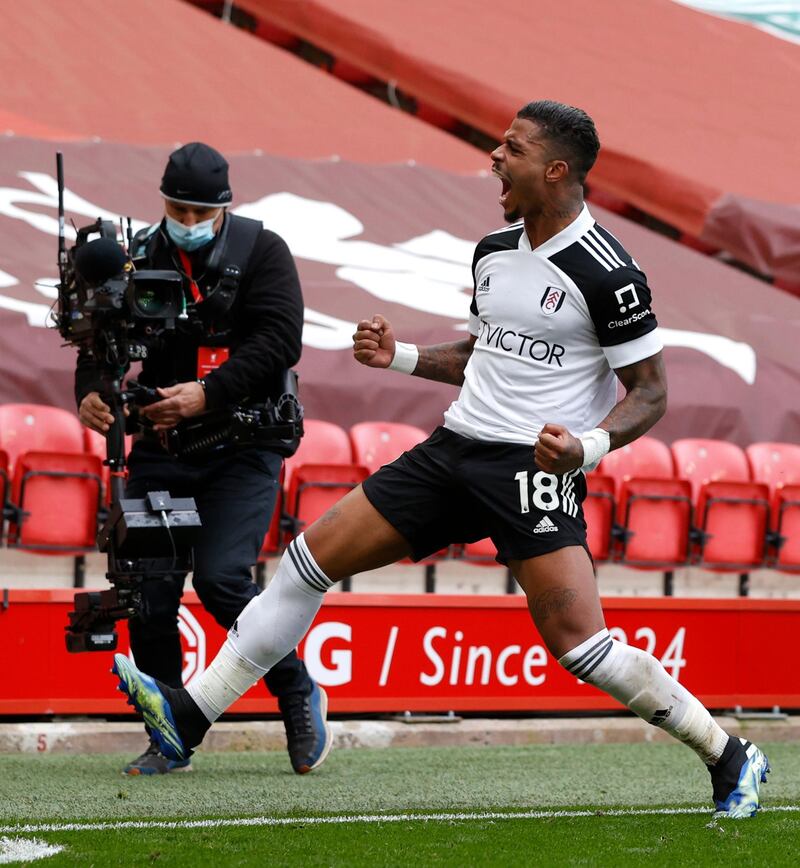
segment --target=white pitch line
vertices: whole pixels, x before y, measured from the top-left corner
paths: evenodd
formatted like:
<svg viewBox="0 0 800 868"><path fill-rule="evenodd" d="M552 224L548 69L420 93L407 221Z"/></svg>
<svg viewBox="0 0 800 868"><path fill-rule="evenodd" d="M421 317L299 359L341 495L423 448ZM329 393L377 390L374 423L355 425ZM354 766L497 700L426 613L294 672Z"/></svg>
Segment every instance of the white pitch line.
<svg viewBox="0 0 800 868"><path fill-rule="evenodd" d="M0 864L7 864L17 862L27 863L47 858L61 852L64 848L60 845L55 845L33 839L11 839L3 837L0 841Z"/></svg>
<svg viewBox="0 0 800 868"><path fill-rule="evenodd" d="M712 814L710 807L687 807L681 808L566 810L547 810L515 812L427 813L342 815L335 816L260 817L172 821L130 821L89 823L35 824L0 827L0 834L12 834L49 832L162 829L197 829L231 827L270 827L300 825L330 825L360 823L440 822L457 821L467 822L493 820L536 820L560 818L657 816ZM800 812L800 805L762 807L759 812Z"/></svg>

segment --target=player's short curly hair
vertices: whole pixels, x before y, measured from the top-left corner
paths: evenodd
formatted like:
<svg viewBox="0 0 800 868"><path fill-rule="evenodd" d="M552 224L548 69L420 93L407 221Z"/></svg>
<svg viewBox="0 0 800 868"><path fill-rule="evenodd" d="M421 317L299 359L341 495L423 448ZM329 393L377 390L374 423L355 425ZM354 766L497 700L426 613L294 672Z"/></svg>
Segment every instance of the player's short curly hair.
<svg viewBox="0 0 800 868"><path fill-rule="evenodd" d="M582 109L550 100L539 100L526 104L518 112L516 117L529 120L537 124L553 147L553 159L564 159L575 173L577 181L582 184L595 162L600 146L599 138L592 118Z"/></svg>

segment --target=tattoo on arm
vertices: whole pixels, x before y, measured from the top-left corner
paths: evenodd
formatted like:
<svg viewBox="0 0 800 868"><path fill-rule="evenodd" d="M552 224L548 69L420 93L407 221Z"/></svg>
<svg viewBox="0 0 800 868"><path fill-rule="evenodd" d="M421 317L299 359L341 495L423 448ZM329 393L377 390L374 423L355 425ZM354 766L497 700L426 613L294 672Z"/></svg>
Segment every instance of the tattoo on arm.
<svg viewBox="0 0 800 868"><path fill-rule="evenodd" d="M419 359L413 375L419 377L435 381L456 385L462 385L464 380L464 370L471 355L474 342L474 337L461 341L419 348Z"/></svg>
<svg viewBox="0 0 800 868"><path fill-rule="evenodd" d="M647 432L663 415L666 409L666 379L661 352L650 358L614 371L626 390L626 396L614 406L606 418L600 423L600 427L609 431L612 450L626 445Z"/></svg>
<svg viewBox="0 0 800 868"><path fill-rule="evenodd" d="M568 610L578 597L577 591L570 588L551 588L533 597L530 602L530 608L535 621L539 623L547 620L551 614L556 614Z"/></svg>

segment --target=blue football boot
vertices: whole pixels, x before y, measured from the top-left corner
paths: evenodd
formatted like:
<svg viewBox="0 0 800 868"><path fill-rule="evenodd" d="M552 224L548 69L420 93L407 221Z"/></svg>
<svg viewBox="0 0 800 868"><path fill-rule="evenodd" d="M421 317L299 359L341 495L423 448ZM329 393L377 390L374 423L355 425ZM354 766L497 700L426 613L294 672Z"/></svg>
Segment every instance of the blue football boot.
<svg viewBox="0 0 800 868"><path fill-rule="evenodd" d="M133 705L143 718L162 755L171 760L180 762L187 759L193 753L185 744L180 734L169 702L165 694L166 690L173 692L136 668L126 655L117 653L114 657L114 664L111 671L119 677L119 689L129 697L128 704Z"/></svg>
<svg viewBox="0 0 800 868"><path fill-rule="evenodd" d="M294 692L279 697L279 707L283 719L287 737L287 746L292 766L296 774L305 774L319 767L325 760L332 745L332 734L326 720L328 703L326 692L313 680L310 693Z"/></svg>
<svg viewBox="0 0 800 868"><path fill-rule="evenodd" d="M767 756L755 745L744 739L731 736L719 762L709 769L712 778L714 803L716 808L715 818L743 819L755 816L759 806L759 794L760 784L767 782L767 775L771 770Z"/></svg>

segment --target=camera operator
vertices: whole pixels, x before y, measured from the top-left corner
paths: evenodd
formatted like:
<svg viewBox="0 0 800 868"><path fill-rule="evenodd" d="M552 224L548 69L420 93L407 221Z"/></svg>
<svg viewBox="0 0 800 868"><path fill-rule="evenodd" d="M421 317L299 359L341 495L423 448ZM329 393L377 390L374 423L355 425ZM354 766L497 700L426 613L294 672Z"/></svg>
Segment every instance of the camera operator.
<svg viewBox="0 0 800 868"><path fill-rule="evenodd" d="M174 332L150 345L139 378L140 385L156 388L161 399L138 410L144 421L131 449L126 497L143 498L149 490L168 490L173 497L194 497L203 527L195 546L194 587L205 607L225 629L234 627L237 616L258 590L250 577L275 507L282 456L265 446L223 444L202 458L176 459L162 447L164 433L183 420L240 403L263 401L280 396L286 371L299 360L304 307L295 264L284 240L256 222L226 212L232 200L226 161L220 153L204 143L190 143L170 155L161 184L165 215L161 223L136 234L131 254L137 267L177 270L182 276L186 306ZM264 676L269 691L277 697L286 730L290 760L296 773L308 772L323 762L331 742L326 720L327 699L294 650ZM186 575L144 581L142 614L130 620L131 647L139 668L173 688L181 686L182 657L177 615ZM81 422L95 431L106 434L115 420L104 398L99 366L87 350L80 351L76 375L76 394ZM152 738L145 752L125 766L126 775L157 774L191 768L189 759L177 763L162 756Z"/></svg>

